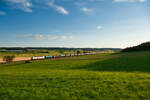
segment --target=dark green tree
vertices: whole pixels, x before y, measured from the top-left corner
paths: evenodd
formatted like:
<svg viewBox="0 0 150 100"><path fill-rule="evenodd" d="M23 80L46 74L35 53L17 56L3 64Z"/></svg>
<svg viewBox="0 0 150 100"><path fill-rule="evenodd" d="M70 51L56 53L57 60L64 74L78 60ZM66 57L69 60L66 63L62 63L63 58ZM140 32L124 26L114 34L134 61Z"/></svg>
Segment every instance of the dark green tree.
<svg viewBox="0 0 150 100"><path fill-rule="evenodd" d="M79 50L77 50L77 54L80 54L82 52Z"/></svg>
<svg viewBox="0 0 150 100"><path fill-rule="evenodd" d="M12 62L15 57L16 56L4 56L3 58L3 62L4 60L7 64L8 63Z"/></svg>

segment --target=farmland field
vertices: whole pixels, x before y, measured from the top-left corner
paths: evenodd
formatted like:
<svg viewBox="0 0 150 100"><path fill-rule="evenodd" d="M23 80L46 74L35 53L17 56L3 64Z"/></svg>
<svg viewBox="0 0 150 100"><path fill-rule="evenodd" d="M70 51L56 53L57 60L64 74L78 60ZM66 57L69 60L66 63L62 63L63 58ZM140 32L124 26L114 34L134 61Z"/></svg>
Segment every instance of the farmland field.
<svg viewBox="0 0 150 100"><path fill-rule="evenodd" d="M54 51L52 51L48 53L34 53L30 52L32 53L28 52L17 53L15 52L0 52L0 58L3 58L5 56L9 56L13 55L17 57L27 57L36 56L40 56L53 55L57 55L61 53ZM71 53L70 51L69 53ZM68 52L67 51L67 53L68 53Z"/></svg>
<svg viewBox="0 0 150 100"><path fill-rule="evenodd" d="M6 65L0 65L0 100L150 100L150 52L133 52L131 53L125 53L103 54L92 55L73 57L63 58L51 60L34 61L30 63L18 63Z"/></svg>

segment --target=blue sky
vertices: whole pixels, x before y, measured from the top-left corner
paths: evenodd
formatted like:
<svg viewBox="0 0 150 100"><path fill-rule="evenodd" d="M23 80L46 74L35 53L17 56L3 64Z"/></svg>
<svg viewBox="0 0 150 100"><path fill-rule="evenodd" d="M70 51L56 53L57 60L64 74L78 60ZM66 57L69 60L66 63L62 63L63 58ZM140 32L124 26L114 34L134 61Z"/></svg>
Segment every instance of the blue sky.
<svg viewBox="0 0 150 100"><path fill-rule="evenodd" d="M86 47L107 48L105 47L123 48L136 45L150 40L150 0L0 0L0 46L13 46L30 47L34 46L35 47L39 46L46 47Z"/></svg>

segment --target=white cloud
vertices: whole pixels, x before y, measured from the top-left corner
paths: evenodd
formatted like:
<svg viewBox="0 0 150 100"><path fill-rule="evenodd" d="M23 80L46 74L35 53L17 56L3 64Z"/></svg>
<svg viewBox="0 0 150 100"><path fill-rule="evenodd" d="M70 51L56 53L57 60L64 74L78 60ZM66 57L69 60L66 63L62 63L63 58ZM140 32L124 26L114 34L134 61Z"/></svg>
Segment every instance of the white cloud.
<svg viewBox="0 0 150 100"><path fill-rule="evenodd" d="M90 14L95 10L88 8L85 7L81 8L81 11L85 13L86 14Z"/></svg>
<svg viewBox="0 0 150 100"><path fill-rule="evenodd" d="M38 39L44 39L55 40L56 39L61 40L65 40L72 39L72 36L64 36L66 35L60 36L56 36L48 35L34 34L24 34L26 35L23 34L21 35L17 35L18 38L25 38Z"/></svg>
<svg viewBox="0 0 150 100"><path fill-rule="evenodd" d="M56 6L56 10L63 14L68 15L69 13L66 9L61 6Z"/></svg>
<svg viewBox="0 0 150 100"><path fill-rule="evenodd" d="M126 2L132 3L137 2L138 2L142 3L148 1L146 0L114 0L114 2L119 3L123 2L121 3Z"/></svg>
<svg viewBox="0 0 150 100"><path fill-rule="evenodd" d="M5 0L9 3L7 4L10 4L13 8L22 10L26 12L32 12L32 8L31 10L32 4L30 0Z"/></svg>
<svg viewBox="0 0 150 100"><path fill-rule="evenodd" d="M57 11L62 14L66 15L70 14L69 13L64 7L56 5L52 2L49 2L48 5L53 8L57 10L55 11Z"/></svg>
<svg viewBox="0 0 150 100"><path fill-rule="evenodd" d="M99 30L102 30L103 28L103 26L99 26L101 25L97 26L98 31Z"/></svg>
<svg viewBox="0 0 150 100"><path fill-rule="evenodd" d="M77 0L74 2L73 2L74 0L1 0L4 2L7 4L8 4L8 6L12 8L21 10L27 12L32 12L32 8L36 6L37 7L43 5L41 6L45 6L47 5L53 8L57 11L62 14L67 15L69 14L69 11L62 6L58 5L57 6L54 2L56 1L63 2L71 2L76 3L74 4L80 7L82 7L81 9L84 13L89 14L91 14L93 11L93 9L90 9L83 6L85 6L93 2L101 2L106 0ZM132 3L135 2L143 3L149 0L113 0L113 2L117 3L130 2Z"/></svg>
<svg viewBox="0 0 150 100"><path fill-rule="evenodd" d="M70 13L62 6L56 5L54 3L55 0L41 0L43 1L37 0L5 0L6 3L10 6L15 9L19 9L26 12L32 12L33 3L32 5L33 1L35 3L36 2L38 4L42 4L47 5L55 9L57 9L55 10L62 14L67 15Z"/></svg>
<svg viewBox="0 0 150 100"><path fill-rule="evenodd" d="M0 11L0 15L6 15L6 13L2 11Z"/></svg>

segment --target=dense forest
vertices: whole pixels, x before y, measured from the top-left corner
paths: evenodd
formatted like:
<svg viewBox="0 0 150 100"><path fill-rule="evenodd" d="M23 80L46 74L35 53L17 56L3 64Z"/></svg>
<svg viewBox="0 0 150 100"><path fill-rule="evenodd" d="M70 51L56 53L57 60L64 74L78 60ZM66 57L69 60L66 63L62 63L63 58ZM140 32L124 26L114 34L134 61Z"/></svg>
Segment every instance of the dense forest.
<svg viewBox="0 0 150 100"><path fill-rule="evenodd" d="M149 51L150 49L150 42L146 42L141 44L140 45L126 48L121 51L123 52L127 52L140 51Z"/></svg>

